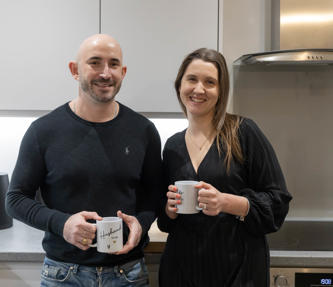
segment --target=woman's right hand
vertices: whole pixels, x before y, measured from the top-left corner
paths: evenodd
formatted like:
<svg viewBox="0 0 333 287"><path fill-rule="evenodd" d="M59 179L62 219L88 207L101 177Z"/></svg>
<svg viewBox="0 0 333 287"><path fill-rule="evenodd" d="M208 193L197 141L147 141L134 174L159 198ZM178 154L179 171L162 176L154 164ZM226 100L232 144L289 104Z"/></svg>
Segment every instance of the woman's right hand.
<svg viewBox="0 0 333 287"><path fill-rule="evenodd" d="M174 206L177 204L181 204L181 195L177 193L177 187L173 185L169 185L167 194L166 194L168 199L166 204L165 211L169 218L173 219L177 218L178 214L176 213L178 210L178 208Z"/></svg>

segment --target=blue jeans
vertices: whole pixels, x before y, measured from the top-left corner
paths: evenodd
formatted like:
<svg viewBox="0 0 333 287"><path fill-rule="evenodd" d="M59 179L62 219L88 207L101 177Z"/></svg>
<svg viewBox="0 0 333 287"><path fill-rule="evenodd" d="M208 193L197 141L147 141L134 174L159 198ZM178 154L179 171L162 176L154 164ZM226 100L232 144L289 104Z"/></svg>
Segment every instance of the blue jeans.
<svg viewBox="0 0 333 287"><path fill-rule="evenodd" d="M148 274L146 265L143 258L138 260L132 261L125 264L113 267L93 267L56 261L45 257L41 275L41 287L54 287L58 286L65 287L102 287L106 286L115 287L136 287L140 286L147 287L149 286Z"/></svg>

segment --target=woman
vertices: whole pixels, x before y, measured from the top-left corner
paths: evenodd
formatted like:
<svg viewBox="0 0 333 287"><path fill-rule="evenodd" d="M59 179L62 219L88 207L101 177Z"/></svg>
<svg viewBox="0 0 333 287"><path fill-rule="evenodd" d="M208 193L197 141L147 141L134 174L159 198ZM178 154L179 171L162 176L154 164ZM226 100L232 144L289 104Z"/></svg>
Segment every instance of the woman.
<svg viewBox="0 0 333 287"><path fill-rule="evenodd" d="M165 249L161 259L159 276L160 286L184 287L189 286L215 286L254 287L269 286L269 252L265 234L276 231L280 228L288 211L291 196L287 191L283 175L273 148L254 122L248 119L226 113L229 91L229 78L225 58L218 51L202 48L188 55L184 60L179 70L175 83L178 100L188 120L189 125L187 129L169 138L164 148L163 157L166 182L169 186L163 210L158 219L158 227L169 234ZM177 214L176 204L181 204L180 195L175 193L177 189L173 184L178 180L197 180L199 191L198 199L202 212L195 214Z"/></svg>

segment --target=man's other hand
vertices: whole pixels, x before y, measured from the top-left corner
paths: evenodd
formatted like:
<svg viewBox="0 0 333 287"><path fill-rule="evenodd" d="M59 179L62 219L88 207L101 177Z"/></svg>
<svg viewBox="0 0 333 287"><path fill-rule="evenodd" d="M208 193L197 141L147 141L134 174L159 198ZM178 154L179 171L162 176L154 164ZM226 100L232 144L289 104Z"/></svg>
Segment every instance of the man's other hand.
<svg viewBox="0 0 333 287"><path fill-rule="evenodd" d="M117 215L118 217L122 218L122 219L127 225L130 231L129 233L128 240L121 250L115 253L114 254L118 255L127 253L139 244L142 234L142 228L139 222L136 217L128 215L125 214L118 210Z"/></svg>

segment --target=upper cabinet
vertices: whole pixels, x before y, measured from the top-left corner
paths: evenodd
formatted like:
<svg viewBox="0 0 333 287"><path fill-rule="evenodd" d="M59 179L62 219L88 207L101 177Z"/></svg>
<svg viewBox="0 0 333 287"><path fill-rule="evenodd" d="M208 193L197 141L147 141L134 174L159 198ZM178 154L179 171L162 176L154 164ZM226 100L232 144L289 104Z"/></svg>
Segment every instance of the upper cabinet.
<svg viewBox="0 0 333 287"><path fill-rule="evenodd" d="M2 87L2 94L0 98L0 110L51 110L78 95L78 83L71 77L68 67L69 61L75 58L77 50L83 39L90 35L101 32L110 34L116 38L123 48L124 62L128 70L121 89L116 99L139 112L181 112L173 86L178 68L186 54L200 47L217 48L218 38L218 0L69 0L11 0L0 2L0 19L2 42L0 49L0 76Z"/></svg>
<svg viewBox="0 0 333 287"><path fill-rule="evenodd" d="M217 49L218 35L218 0L173 0L169 1L161 0L101 0L101 32L114 36L119 42L123 49L124 63L127 67L127 74L123 81L122 87L116 99L139 112L181 112L173 86L178 69L182 61L187 54L198 48L204 47Z"/></svg>
<svg viewBox="0 0 333 287"><path fill-rule="evenodd" d="M50 110L68 101L77 95L77 82L72 78L68 68L68 62L75 58L79 44L85 37L99 32L99 0L28 0L0 1L1 46L0 51L0 75L2 90L0 101L0 110Z"/></svg>

